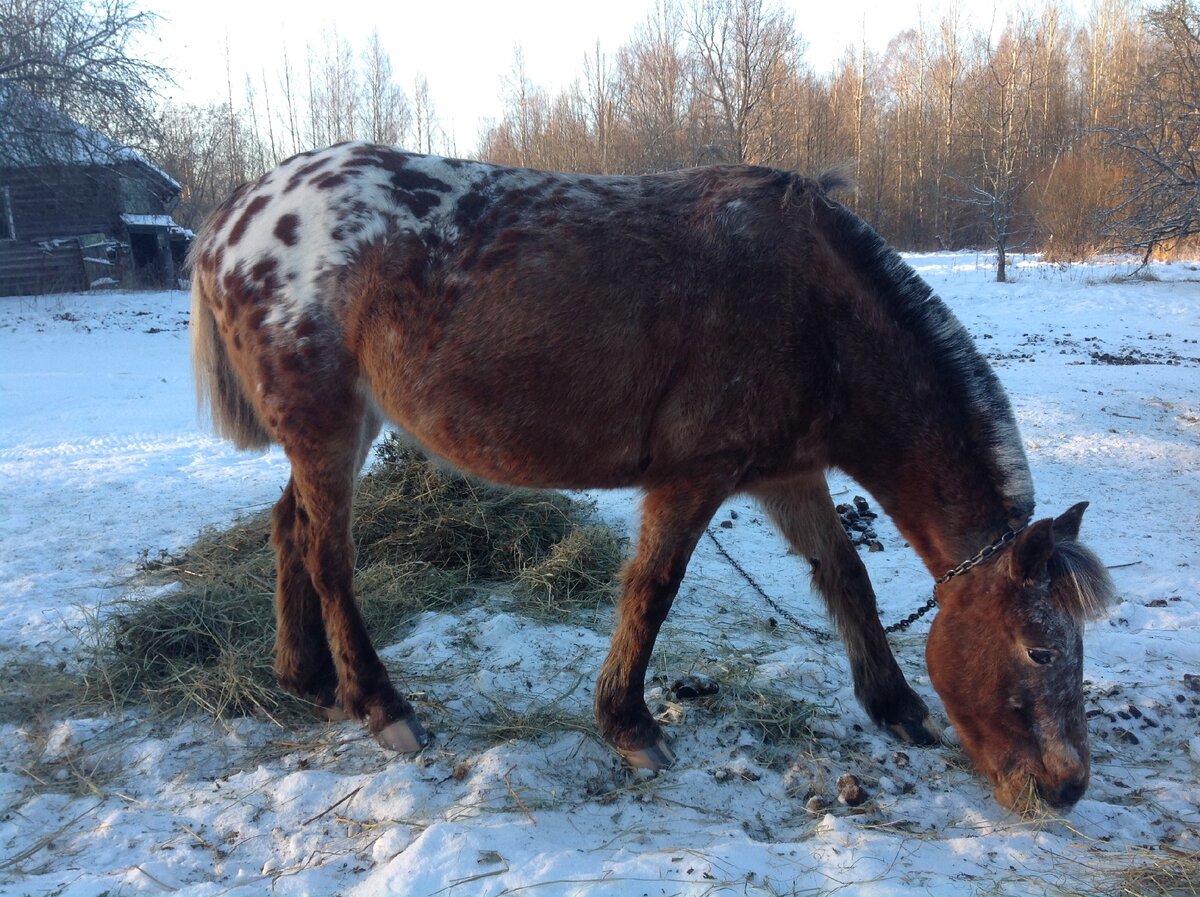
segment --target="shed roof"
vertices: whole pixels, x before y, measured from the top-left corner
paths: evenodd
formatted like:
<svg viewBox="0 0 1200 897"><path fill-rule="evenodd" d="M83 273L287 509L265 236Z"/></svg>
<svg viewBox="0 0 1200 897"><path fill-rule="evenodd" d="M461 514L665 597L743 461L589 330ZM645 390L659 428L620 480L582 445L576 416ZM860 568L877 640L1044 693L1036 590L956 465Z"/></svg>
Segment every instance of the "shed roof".
<svg viewBox="0 0 1200 897"><path fill-rule="evenodd" d="M128 163L137 166L175 192L182 190L179 183L136 151L76 121L25 91L10 87L0 89L0 167L28 168L49 165L109 165Z"/></svg>

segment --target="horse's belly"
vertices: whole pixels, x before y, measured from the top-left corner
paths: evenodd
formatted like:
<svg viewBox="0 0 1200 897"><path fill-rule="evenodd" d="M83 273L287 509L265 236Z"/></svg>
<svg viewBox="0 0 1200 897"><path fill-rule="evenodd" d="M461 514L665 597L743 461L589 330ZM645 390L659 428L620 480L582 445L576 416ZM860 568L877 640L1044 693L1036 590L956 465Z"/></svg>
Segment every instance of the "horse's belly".
<svg viewBox="0 0 1200 897"><path fill-rule="evenodd" d="M560 438L549 439L518 427L507 428L493 417L479 418L454 416L415 421L396 421L410 436L428 450L460 470L494 482L516 486L547 488L612 488L637 484L645 468L636 451L632 452L619 441L594 438L586 442Z"/></svg>
<svg viewBox="0 0 1200 897"><path fill-rule="evenodd" d="M421 445L461 470L495 482L519 486L565 488L611 488L637 484L653 460L649 434L644 431L637 414L591 394L565 396L557 389L538 389L528 384L505 384L503 380L443 377L421 389L400 382L376 396L383 413Z"/></svg>

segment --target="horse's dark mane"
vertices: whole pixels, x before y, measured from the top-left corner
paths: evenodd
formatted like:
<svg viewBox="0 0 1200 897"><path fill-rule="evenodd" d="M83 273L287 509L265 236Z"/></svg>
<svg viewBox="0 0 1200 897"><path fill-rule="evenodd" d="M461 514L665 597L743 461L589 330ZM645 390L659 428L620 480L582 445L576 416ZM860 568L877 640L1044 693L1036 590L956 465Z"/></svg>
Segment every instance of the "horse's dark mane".
<svg viewBox="0 0 1200 897"><path fill-rule="evenodd" d="M1115 586L1104 565L1094 553L1077 541L1067 540L1057 544L1048 564L1048 570L1051 580L1051 600L1080 623L1103 617L1116 598Z"/></svg>
<svg viewBox="0 0 1200 897"><path fill-rule="evenodd" d="M1033 482L1010 403L994 372L979 352L967 330L920 276L864 221L835 202L826 200L831 228L827 235L891 319L903 330L911 334L917 344L930 347L925 360L933 365L940 381L947 388L969 424L966 429L977 445L976 457L988 464L1014 526L1024 524L1034 512Z"/></svg>

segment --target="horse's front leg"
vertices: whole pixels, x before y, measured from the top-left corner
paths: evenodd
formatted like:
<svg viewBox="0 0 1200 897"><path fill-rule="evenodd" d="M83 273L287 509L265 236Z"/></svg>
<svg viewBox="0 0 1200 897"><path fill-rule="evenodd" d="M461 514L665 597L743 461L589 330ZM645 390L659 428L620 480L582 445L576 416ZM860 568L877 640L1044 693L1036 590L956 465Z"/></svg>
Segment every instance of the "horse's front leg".
<svg viewBox="0 0 1200 897"><path fill-rule="evenodd" d="M595 704L596 715L603 734L631 766L656 770L673 763L674 755L644 702L644 680L655 639L676 595L692 553L709 520L731 489L724 482L688 482L655 488L646 494L637 553L625 570L612 646L599 676Z"/></svg>
<svg viewBox="0 0 1200 897"><path fill-rule="evenodd" d="M795 551L810 561L813 580L839 630L849 656L856 696L872 720L907 741L919 744L935 744L940 738L923 700L912 690L896 662L879 619L874 591L862 560L845 532L829 494L824 474L815 473L757 487L754 494Z"/></svg>

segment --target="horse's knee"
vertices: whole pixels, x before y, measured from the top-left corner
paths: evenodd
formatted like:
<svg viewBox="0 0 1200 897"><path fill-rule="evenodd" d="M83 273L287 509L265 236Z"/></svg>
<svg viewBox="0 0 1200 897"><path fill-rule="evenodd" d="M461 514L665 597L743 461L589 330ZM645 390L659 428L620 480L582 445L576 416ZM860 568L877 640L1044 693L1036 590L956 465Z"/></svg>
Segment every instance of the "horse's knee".
<svg viewBox="0 0 1200 897"><path fill-rule="evenodd" d="M852 546L847 539L846 546L834 545L827 551L810 558L813 583L829 604L840 603L847 600L851 603L864 605L874 609L875 598L874 591L868 572Z"/></svg>

